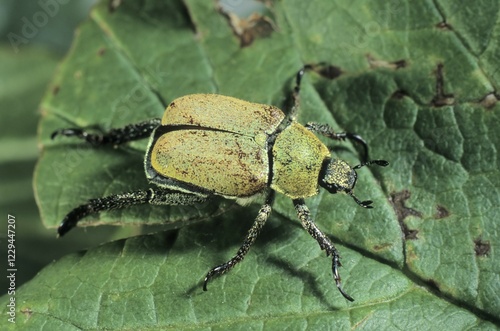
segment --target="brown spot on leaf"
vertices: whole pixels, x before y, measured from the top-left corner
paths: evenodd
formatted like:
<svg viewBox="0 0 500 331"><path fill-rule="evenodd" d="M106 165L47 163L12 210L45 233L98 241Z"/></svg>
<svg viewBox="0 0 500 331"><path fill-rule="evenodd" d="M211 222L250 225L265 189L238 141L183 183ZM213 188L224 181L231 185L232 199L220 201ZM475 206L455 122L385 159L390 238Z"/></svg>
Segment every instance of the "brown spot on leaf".
<svg viewBox="0 0 500 331"><path fill-rule="evenodd" d="M406 240L418 239L417 235L419 231L415 230L409 229L405 223L404 224L404 219L409 216L413 216L420 217L422 216L421 212L415 210L411 208L405 206L405 201L409 199L411 195L409 190L402 190L404 191L392 193L390 197L390 201L395 211L399 223L404 234Z"/></svg>
<svg viewBox="0 0 500 331"><path fill-rule="evenodd" d="M399 100L404 98L404 97L408 96L408 93L406 91L402 90L398 90L396 91L392 94L391 98L397 99Z"/></svg>
<svg viewBox="0 0 500 331"><path fill-rule="evenodd" d="M450 214L450 213L444 206L438 205L436 207L436 214L433 216L437 219L440 219L448 217Z"/></svg>
<svg viewBox="0 0 500 331"><path fill-rule="evenodd" d="M343 73L340 67L335 66L331 65L327 65L325 66L321 66L321 68L315 71L323 77L330 79L334 79L338 77Z"/></svg>
<svg viewBox="0 0 500 331"><path fill-rule="evenodd" d="M396 66L396 69L404 68L407 67L407 61L403 59L400 60L398 60L391 63Z"/></svg>
<svg viewBox="0 0 500 331"><path fill-rule="evenodd" d="M443 21L436 24L436 26L438 29L447 30L453 30L451 25L446 22L447 21Z"/></svg>
<svg viewBox="0 0 500 331"><path fill-rule="evenodd" d="M404 68L407 66L407 61L403 59L398 60L394 61L388 61L376 59L375 57L367 53L366 57L369 64L372 69L383 67L381 68L387 68L395 70L399 69Z"/></svg>
<svg viewBox="0 0 500 331"><path fill-rule="evenodd" d="M474 241L475 246L474 248L476 256L478 256L483 257L488 255L491 249L491 245L490 245L489 241L483 241L479 238Z"/></svg>
<svg viewBox="0 0 500 331"><path fill-rule="evenodd" d="M332 79L332 80L340 76L343 72L340 67L328 64L324 62L319 62L321 63L310 64L306 64L304 67L305 70L311 70L315 72L323 77L328 79Z"/></svg>
<svg viewBox="0 0 500 331"><path fill-rule="evenodd" d="M390 243L383 243L385 244L376 245L372 248L376 251L380 251L386 249L388 247L394 246Z"/></svg>
<svg viewBox="0 0 500 331"><path fill-rule="evenodd" d="M418 239L418 230L410 230L405 224L404 228L405 226L404 232L406 241L407 240L414 240Z"/></svg>
<svg viewBox="0 0 500 331"><path fill-rule="evenodd" d="M109 12L114 12L121 4L123 0L109 0L108 7Z"/></svg>
<svg viewBox="0 0 500 331"><path fill-rule="evenodd" d="M499 100L495 93L488 93L480 102L481 106L482 106L488 109L492 108L496 105Z"/></svg>
<svg viewBox="0 0 500 331"><path fill-rule="evenodd" d="M436 76L436 94L432 100L431 104L436 107L440 107L454 104L455 100L453 94L449 94L444 92L444 76L443 72L444 66L442 63L439 63L435 72Z"/></svg>
<svg viewBox="0 0 500 331"><path fill-rule="evenodd" d="M54 96L58 94L60 90L60 86L58 85L54 86L52 89L52 93Z"/></svg>
<svg viewBox="0 0 500 331"><path fill-rule="evenodd" d="M33 312L30 308L23 308L22 310L21 308L21 313L25 315L26 315L27 319L28 319L32 316Z"/></svg>
<svg viewBox="0 0 500 331"><path fill-rule="evenodd" d="M105 47L101 47L100 49L99 47L98 53L97 51L98 56L103 56L105 54L106 50L106 49Z"/></svg>

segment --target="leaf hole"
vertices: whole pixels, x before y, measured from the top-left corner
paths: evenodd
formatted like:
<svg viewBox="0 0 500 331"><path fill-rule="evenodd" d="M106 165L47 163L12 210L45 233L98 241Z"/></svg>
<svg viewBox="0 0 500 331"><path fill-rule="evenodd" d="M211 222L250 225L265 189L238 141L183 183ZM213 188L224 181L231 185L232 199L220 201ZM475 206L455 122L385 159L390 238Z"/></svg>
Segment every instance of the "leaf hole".
<svg viewBox="0 0 500 331"><path fill-rule="evenodd" d="M240 46L245 47L251 45L256 39L269 37L277 28L269 4L266 2L254 0L219 0L218 5L220 13L225 16L234 34L240 41Z"/></svg>

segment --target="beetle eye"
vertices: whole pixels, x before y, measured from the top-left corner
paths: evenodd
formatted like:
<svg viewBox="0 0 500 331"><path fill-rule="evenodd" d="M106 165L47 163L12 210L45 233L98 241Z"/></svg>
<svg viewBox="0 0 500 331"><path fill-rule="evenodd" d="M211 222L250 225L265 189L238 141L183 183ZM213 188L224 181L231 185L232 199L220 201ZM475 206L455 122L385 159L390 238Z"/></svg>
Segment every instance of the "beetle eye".
<svg viewBox="0 0 500 331"><path fill-rule="evenodd" d="M333 194L338 193L336 192L343 190L337 186L337 185L326 182L323 178L320 183L322 187L324 187L329 193Z"/></svg>

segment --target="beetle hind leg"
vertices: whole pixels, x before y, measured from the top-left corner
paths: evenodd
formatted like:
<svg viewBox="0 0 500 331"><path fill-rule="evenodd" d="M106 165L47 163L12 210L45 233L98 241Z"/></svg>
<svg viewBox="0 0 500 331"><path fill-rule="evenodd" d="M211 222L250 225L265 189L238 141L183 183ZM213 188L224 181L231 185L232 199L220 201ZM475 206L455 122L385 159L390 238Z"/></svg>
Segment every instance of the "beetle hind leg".
<svg viewBox="0 0 500 331"><path fill-rule="evenodd" d="M327 255L332 257L332 271L335 282L337 287L340 292L346 299L350 301L354 301L354 299L345 292L342 287L341 278L338 269L341 265L340 260L340 256L337 250L331 241L316 225L313 221L310 216L310 212L305 203L303 199L297 199L293 201L298 216L303 226L308 232L318 243L321 249L326 251Z"/></svg>
<svg viewBox="0 0 500 331"><path fill-rule="evenodd" d="M155 118L142 122L128 125L122 128L115 128L105 133L99 134L90 133L81 128L73 128L61 129L53 132L51 136L52 139L59 135L70 137L77 137L95 146L106 145L111 145L116 146L130 141L142 139L149 137L154 130L161 124L161 119Z"/></svg>
<svg viewBox="0 0 500 331"><path fill-rule="evenodd" d="M75 227L80 220L88 215L104 211L123 208L133 205L143 204L160 205L189 205L206 201L207 197L170 190L155 188L151 188L146 190L141 190L127 193L111 195L106 197L91 199L87 203L77 207L67 214L57 229L58 236L62 236Z"/></svg>
<svg viewBox="0 0 500 331"><path fill-rule="evenodd" d="M272 204L274 200L275 191L270 191L266 199L265 204L261 207L257 216L252 226L248 232L242 245L238 251L235 256L228 261L211 269L207 274L204 280L203 289L205 291L207 291L207 285L209 281L213 278L221 275L227 272L231 269L238 263L242 261L245 256L248 252L251 246L255 241L260 232L270 215L272 208Z"/></svg>

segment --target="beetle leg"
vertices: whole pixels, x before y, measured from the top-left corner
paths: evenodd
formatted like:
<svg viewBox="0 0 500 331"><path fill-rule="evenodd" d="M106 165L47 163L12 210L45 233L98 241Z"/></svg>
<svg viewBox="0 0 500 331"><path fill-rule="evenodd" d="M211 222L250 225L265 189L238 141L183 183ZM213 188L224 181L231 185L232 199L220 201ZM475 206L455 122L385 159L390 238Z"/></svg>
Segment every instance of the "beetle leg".
<svg viewBox="0 0 500 331"><path fill-rule="evenodd" d="M303 67L297 72L296 77L296 82L292 92L293 104L291 110L290 108L289 117L292 120L296 120L299 111L300 103L300 98L299 98L301 82L307 67Z"/></svg>
<svg viewBox="0 0 500 331"><path fill-rule="evenodd" d="M302 79L306 71L312 70L316 72L325 77L332 79L334 78L332 71L335 67L331 66L324 62L322 62L315 64L306 64L297 72L295 81L295 85L292 94L293 101L293 105L289 113L289 120L296 120L299 111L300 101L299 95L300 93Z"/></svg>
<svg viewBox="0 0 500 331"><path fill-rule="evenodd" d="M74 136L83 140L95 146L106 145L111 145L116 146L130 141L137 140L149 137L154 130L162 123L160 117L142 122L128 125L122 128L111 129L110 131L102 134L96 134L90 133L80 128L70 128L58 130L52 133L51 138L54 139L57 135L61 135L69 137Z"/></svg>
<svg viewBox="0 0 500 331"><path fill-rule="evenodd" d="M170 190L157 188L150 188L150 189L131 192L127 193L111 195L106 197L91 199L86 203L77 207L67 214L57 229L58 236L62 236L77 225L80 220L88 215L102 211L124 208L133 205L144 204L148 203L154 205L189 205L206 201L207 197Z"/></svg>
<svg viewBox="0 0 500 331"><path fill-rule="evenodd" d="M364 150L364 161L368 161L368 147L364 139L360 136L354 133L345 132L337 133L330 126L326 124L313 123L312 122L304 126L309 130L332 139L340 140L344 140L347 138L356 141L362 145ZM300 103L300 99L299 97L302 79L306 71L312 70L325 75L324 68L328 69L332 67L325 64L327 63L319 63L317 64L308 64L301 68L297 73L295 86L292 93L293 101L293 105L290 110L289 117L290 120L296 120L299 111Z"/></svg>
<svg viewBox="0 0 500 331"><path fill-rule="evenodd" d="M316 225L313 221L310 216L310 212L303 199L294 199L293 202L298 216L303 226L308 232L318 243L321 249L326 251L327 256L332 256L332 272L338 289L345 298L350 301L354 301L354 299L347 294L342 288L341 279L338 269L341 265L340 260L340 256L337 250L331 241Z"/></svg>
<svg viewBox="0 0 500 331"><path fill-rule="evenodd" d="M346 138L355 141L359 143L363 146L364 154L363 160L368 160L368 147L366 141L360 136L354 133L344 132L336 133L332 127L327 124L322 124L313 122L309 122L304 126L310 131L324 136L331 139L340 140L344 141Z"/></svg>
<svg viewBox="0 0 500 331"><path fill-rule="evenodd" d="M207 274L204 280L203 289L205 291L207 291L207 285L208 281L214 277L219 276L227 272L231 269L238 263L242 261L245 256L248 252L251 246L255 241L261 230L269 217L271 212L275 194L274 190L271 190L266 199L265 204L261 207L257 216L252 226L249 230L242 245L239 249L235 256L228 261L211 269Z"/></svg>

